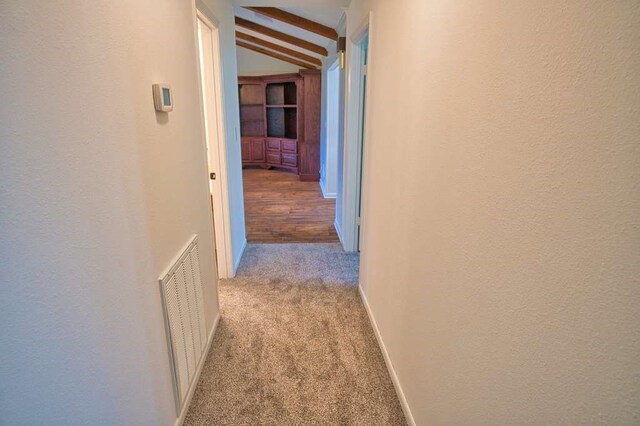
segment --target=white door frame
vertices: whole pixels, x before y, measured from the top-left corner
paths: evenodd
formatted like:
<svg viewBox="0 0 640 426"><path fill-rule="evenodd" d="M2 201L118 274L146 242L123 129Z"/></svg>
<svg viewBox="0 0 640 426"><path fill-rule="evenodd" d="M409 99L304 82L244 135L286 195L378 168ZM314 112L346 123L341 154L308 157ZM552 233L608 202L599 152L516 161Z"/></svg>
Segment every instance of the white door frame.
<svg viewBox="0 0 640 426"><path fill-rule="evenodd" d="M368 150L364 151L364 159L361 155L362 146L366 144L369 138L371 122L370 117L370 90L371 84L367 84L365 96L365 111L364 122L365 126L363 130L362 103L363 69L362 65L363 53L361 45L365 37L369 37L369 45L367 63L367 81L371 82L371 53L372 11L350 35L347 39L346 105L345 114L343 175L342 198L342 226L343 236L342 241L344 250L348 252L358 251L358 225L362 234L365 221L364 214L358 223L358 196L362 197L364 206L366 176L363 176L364 180L360 186L360 178L361 158L365 164ZM364 129L364 140L359 137ZM364 190L359 194L361 186Z"/></svg>
<svg viewBox="0 0 640 426"><path fill-rule="evenodd" d="M200 46L198 26L198 20L211 29L212 39L213 75L214 105L206 106L205 99L201 95L201 113L203 122L206 147L209 158L205 158L208 171L216 173L216 180L210 181L208 173L206 177L208 184L212 183L213 205L213 212L210 208L212 229L215 236L215 248L219 278L230 278L234 276L231 236L229 205L228 179L224 109L224 98L219 36L219 22L210 12L206 12L197 4L195 21L198 74L201 92L203 94L204 77L202 73L202 60ZM215 137L210 137L209 129L215 130ZM207 114L206 111L213 109L215 114Z"/></svg>

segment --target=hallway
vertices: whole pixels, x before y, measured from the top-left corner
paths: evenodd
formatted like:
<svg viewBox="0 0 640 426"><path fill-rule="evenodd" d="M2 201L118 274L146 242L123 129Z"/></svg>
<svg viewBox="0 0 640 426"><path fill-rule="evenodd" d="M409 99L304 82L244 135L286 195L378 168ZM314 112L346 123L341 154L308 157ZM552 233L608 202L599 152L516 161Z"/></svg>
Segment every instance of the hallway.
<svg viewBox="0 0 640 426"><path fill-rule="evenodd" d="M2 0L0 19L0 182L0 425L211 425L215 426L292 425L640 425L640 0L586 1L319 0L274 2L270 0L174 0L95 2Z"/></svg>
<svg viewBox="0 0 640 426"><path fill-rule="evenodd" d="M252 244L247 248L236 278L222 282L220 286L221 318L186 419L185 425L298 425L302 424L405 425L404 416L358 291L358 255L343 252L339 244Z"/></svg>
<svg viewBox="0 0 640 426"><path fill-rule="evenodd" d="M276 169L267 170L258 168L248 168L243 170L243 178L247 240L250 243L339 242L338 237L333 224L335 215L335 199L324 199L318 182L301 182L296 174Z"/></svg>

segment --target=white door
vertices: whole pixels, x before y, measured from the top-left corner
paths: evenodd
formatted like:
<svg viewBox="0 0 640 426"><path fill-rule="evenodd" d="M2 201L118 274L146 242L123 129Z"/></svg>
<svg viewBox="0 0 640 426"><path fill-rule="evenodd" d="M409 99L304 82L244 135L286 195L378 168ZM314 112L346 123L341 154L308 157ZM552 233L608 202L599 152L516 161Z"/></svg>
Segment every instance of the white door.
<svg viewBox="0 0 640 426"><path fill-rule="evenodd" d="M358 178L357 189L357 201L356 205L357 217L357 251L361 251L362 245L362 235L361 228L363 211L362 196L362 190L364 171L365 130L366 104L367 73L368 53L368 35L361 41L361 68L362 72L360 92L360 104L359 131L359 136L358 140L359 146L358 165L357 180Z"/></svg>
<svg viewBox="0 0 640 426"><path fill-rule="evenodd" d="M220 147L224 142L221 137L221 130L220 115L218 109L221 104L219 99L220 94L216 79L215 50L218 46L217 41L217 28L207 19L199 14L197 21L201 84L205 126L205 136L209 177L209 184L214 237L215 257L218 273L221 278L227 278L231 276L227 256L224 222L224 216L222 206L223 201L220 174L221 168Z"/></svg>

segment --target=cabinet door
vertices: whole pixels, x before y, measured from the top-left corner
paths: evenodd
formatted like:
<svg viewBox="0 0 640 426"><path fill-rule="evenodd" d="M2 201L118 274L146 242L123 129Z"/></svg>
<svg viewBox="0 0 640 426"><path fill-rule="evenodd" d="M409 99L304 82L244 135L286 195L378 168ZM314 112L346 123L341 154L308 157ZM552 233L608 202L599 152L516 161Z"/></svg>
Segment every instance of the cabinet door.
<svg viewBox="0 0 640 426"><path fill-rule="evenodd" d="M288 166L293 167L297 167L297 155L295 154L286 153L282 153L282 164Z"/></svg>
<svg viewBox="0 0 640 426"><path fill-rule="evenodd" d="M264 140L251 140L251 162L265 162L265 153Z"/></svg>
<svg viewBox="0 0 640 426"><path fill-rule="evenodd" d="M281 148L280 141L279 139L267 139L266 142L267 146L267 150L277 151L279 152Z"/></svg>
<svg viewBox="0 0 640 426"><path fill-rule="evenodd" d="M297 153L297 141L295 140L282 140L281 145L282 143L282 148L281 148L283 153L287 152L290 153Z"/></svg>
<svg viewBox="0 0 640 426"><path fill-rule="evenodd" d="M275 165L280 165L281 163L281 154L278 152L268 151L267 154L267 163Z"/></svg>
<svg viewBox="0 0 640 426"><path fill-rule="evenodd" d="M242 161L243 163L252 161L251 160L251 156L252 158L251 151L251 143L250 141L242 140L241 143L241 147Z"/></svg>

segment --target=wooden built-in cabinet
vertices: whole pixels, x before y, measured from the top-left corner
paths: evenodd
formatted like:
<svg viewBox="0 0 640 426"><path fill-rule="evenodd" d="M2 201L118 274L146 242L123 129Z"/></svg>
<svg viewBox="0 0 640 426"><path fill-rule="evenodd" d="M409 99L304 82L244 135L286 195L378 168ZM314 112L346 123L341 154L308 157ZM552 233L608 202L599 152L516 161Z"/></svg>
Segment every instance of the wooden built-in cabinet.
<svg viewBox="0 0 640 426"><path fill-rule="evenodd" d="M299 174L301 180L319 181L320 137L320 70L302 70L297 74L255 77L239 77L239 87L242 164L284 168Z"/></svg>

